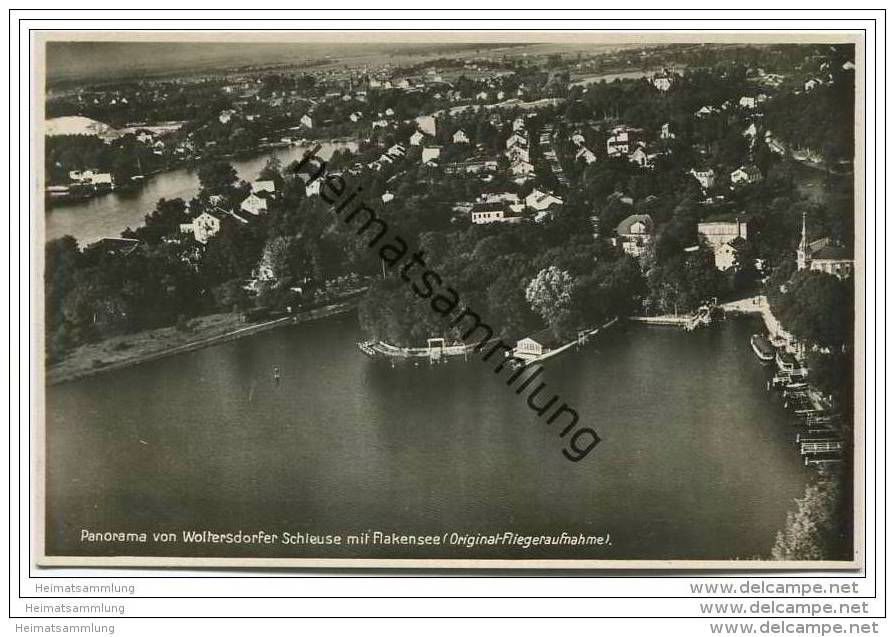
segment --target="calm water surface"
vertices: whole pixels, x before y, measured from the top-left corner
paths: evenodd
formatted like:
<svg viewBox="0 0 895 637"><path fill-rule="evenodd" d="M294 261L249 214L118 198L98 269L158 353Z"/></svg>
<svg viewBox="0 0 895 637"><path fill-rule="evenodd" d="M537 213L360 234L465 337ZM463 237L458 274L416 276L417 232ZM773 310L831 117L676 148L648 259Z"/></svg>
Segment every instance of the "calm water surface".
<svg viewBox="0 0 895 637"><path fill-rule="evenodd" d="M49 554L124 554L326 556L634 558L727 559L766 556L794 498L800 496L811 474L801 467L783 406L764 391L767 372L750 351L749 336L757 327L748 320L728 321L712 329L689 334L674 328L618 327L579 351L567 353L546 363L547 392L560 394L604 440L588 457L577 464L563 458L561 440L481 362L395 369L368 360L353 345L361 338L353 316L319 323L295 326L48 389L47 549ZM178 544L115 545L80 543L83 528L99 531L179 531L188 530L353 533L375 530L421 533L557 532L610 534L612 546L533 548L305 547L241 548ZM281 369L281 383L273 382L272 367Z"/></svg>
<svg viewBox="0 0 895 637"><path fill-rule="evenodd" d="M127 227L134 228L143 224L145 215L153 211L159 198L181 198L188 203L199 191L198 170L185 168L162 173L150 178L142 189L123 193L115 192L92 199L56 206L49 210L46 216L46 236L48 240L67 235L74 236L82 247L104 237L117 237ZM266 154L246 159L229 160L242 180L254 181L270 157L277 157L284 167L294 160L299 160L307 147L294 146L275 150ZM336 149L347 148L355 152L358 146L354 141L339 144L321 143L322 148L318 155L327 160Z"/></svg>

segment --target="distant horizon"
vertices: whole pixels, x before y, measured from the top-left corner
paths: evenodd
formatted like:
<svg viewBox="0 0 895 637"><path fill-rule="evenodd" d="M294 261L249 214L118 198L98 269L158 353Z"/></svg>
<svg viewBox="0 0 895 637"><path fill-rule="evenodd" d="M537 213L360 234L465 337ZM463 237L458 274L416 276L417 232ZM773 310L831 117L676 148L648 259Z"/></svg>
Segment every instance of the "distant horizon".
<svg viewBox="0 0 895 637"><path fill-rule="evenodd" d="M46 75L48 85L55 86L81 81L157 78L176 73L224 71L235 67L287 65L296 65L327 59L349 65L396 63L395 56L429 58L447 55L477 55L499 50L526 48L548 49L553 52L590 50L595 52L622 48L655 46L663 44L658 42L605 43L509 42L504 41L482 42L387 42L383 41L339 42L306 41L302 42L232 42L183 40L179 42L117 41L49 41L46 46Z"/></svg>
<svg viewBox="0 0 895 637"><path fill-rule="evenodd" d="M328 58L362 58L391 53L428 57L439 52L447 53L483 49L516 47L535 43L487 43L355 42L298 42L290 43L276 42L240 43L218 42L148 42L70 41L72 42L47 42L47 81L51 84L84 79L114 79L129 75L135 78L157 76L179 72L224 70L230 67L295 64Z"/></svg>

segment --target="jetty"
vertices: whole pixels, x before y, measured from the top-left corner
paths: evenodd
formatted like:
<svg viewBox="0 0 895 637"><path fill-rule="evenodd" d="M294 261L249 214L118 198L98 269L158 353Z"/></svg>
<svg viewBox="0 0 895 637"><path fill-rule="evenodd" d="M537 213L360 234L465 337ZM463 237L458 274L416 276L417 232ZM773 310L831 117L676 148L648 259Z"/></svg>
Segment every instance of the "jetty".
<svg viewBox="0 0 895 637"><path fill-rule="evenodd" d="M604 324L598 327L588 330L580 330L576 339L554 348L548 349L537 355L533 355L527 351L523 351L519 345L527 339L520 339L514 352L514 356L525 361L522 365L527 366L544 361L572 348L580 346L587 342L588 340L602 331L616 324L620 320L616 317Z"/></svg>
<svg viewBox="0 0 895 637"><path fill-rule="evenodd" d="M703 304L692 315L678 315L638 316L629 316L628 320L632 322L654 325L664 325L681 327L687 331L692 331L700 327L709 326L712 322L715 314L720 306L713 300L712 302Z"/></svg>
<svg viewBox="0 0 895 637"><path fill-rule="evenodd" d="M365 341L357 343L359 350L369 357L375 360L387 360L393 362L409 362L417 364L424 361L433 364L447 362L448 359L461 357L466 361L470 354L476 354L498 339L493 339L483 344L479 342L464 344L465 343L447 345L444 338L429 338L425 347L399 347L380 340Z"/></svg>

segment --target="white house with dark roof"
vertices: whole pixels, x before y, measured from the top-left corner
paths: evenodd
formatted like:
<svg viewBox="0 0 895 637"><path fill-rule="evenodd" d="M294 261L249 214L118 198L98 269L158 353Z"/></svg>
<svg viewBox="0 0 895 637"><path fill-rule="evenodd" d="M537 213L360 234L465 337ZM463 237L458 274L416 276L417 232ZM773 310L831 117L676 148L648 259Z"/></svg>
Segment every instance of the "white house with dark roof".
<svg viewBox="0 0 895 637"><path fill-rule="evenodd" d="M617 238L614 239L613 244L621 246L625 253L635 257L639 257L645 254L651 244L654 226L653 220L649 214L632 214L620 222L616 228Z"/></svg>

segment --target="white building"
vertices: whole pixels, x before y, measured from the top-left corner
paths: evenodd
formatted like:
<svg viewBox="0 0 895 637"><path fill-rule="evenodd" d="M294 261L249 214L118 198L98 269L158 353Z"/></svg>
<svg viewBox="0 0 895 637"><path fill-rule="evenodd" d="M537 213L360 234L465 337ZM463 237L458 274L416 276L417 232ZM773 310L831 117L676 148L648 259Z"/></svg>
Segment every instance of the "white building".
<svg viewBox="0 0 895 637"><path fill-rule="evenodd" d="M267 200L253 193L241 202L240 209L255 216L259 215L267 212Z"/></svg>
<svg viewBox="0 0 895 637"><path fill-rule="evenodd" d="M410 145L415 146L421 145L425 138L425 134L418 130L410 136L409 141Z"/></svg>
<svg viewBox="0 0 895 637"><path fill-rule="evenodd" d="M515 133L509 137L506 142L506 148L509 149L517 145L528 147L528 141L526 137L517 133Z"/></svg>
<svg viewBox="0 0 895 637"><path fill-rule="evenodd" d="M507 158L512 162L519 160L525 161L526 162L530 162L530 155L529 151L526 147L520 146L512 146L506 153Z"/></svg>
<svg viewBox="0 0 895 637"><path fill-rule="evenodd" d="M597 161L597 156L587 148L583 147L578 150L576 154L576 160L583 160L587 164L591 164Z"/></svg>
<svg viewBox="0 0 895 637"><path fill-rule="evenodd" d="M480 225L505 222L512 223L521 221L521 217L515 215L510 212L505 205L499 202L492 203L477 203L473 205L471 212L471 221L475 224Z"/></svg>
<svg viewBox="0 0 895 637"><path fill-rule="evenodd" d="M435 137L436 133L436 118L433 116L420 116L415 119L418 129L427 135Z"/></svg>
<svg viewBox="0 0 895 637"><path fill-rule="evenodd" d="M432 146L428 147L423 147L422 152L421 160L424 164L430 161L438 159L440 156L441 151L441 147L437 146Z"/></svg>
<svg viewBox="0 0 895 637"><path fill-rule="evenodd" d="M737 265L738 261L738 256L747 245L745 238L737 237L715 248L714 253L716 269L725 271Z"/></svg>
<svg viewBox="0 0 895 637"><path fill-rule="evenodd" d="M713 169L710 169L702 171L698 171L694 169L691 169L690 173L700 184L703 189L710 189L714 186L715 176Z"/></svg>
<svg viewBox="0 0 895 637"><path fill-rule="evenodd" d="M192 220L192 230L196 241L203 244L207 243L208 239L217 234L220 230L221 221L219 217L207 212L203 212Z"/></svg>
<svg viewBox="0 0 895 637"><path fill-rule="evenodd" d="M517 176L524 175L524 176L531 175L534 171L534 166L530 163L526 161L518 160L512 164L510 168L512 174Z"/></svg>
<svg viewBox="0 0 895 637"><path fill-rule="evenodd" d="M761 173L757 167L753 165L745 165L740 167L731 173L730 178L732 185L743 184L751 184L756 183L762 180L762 176Z"/></svg>
<svg viewBox="0 0 895 637"><path fill-rule="evenodd" d="M628 157L629 161L643 168L653 168L653 160L654 156L647 154L643 146L638 146Z"/></svg>
<svg viewBox="0 0 895 637"><path fill-rule="evenodd" d="M629 153L630 145L633 141L630 134L627 130L621 129L607 139L606 145L607 147L607 157L616 157L626 155Z"/></svg>
<svg viewBox="0 0 895 637"><path fill-rule="evenodd" d="M252 190L252 194L268 193L271 194L275 193L276 189L275 186L275 182L271 180L255 180L251 186Z"/></svg>
<svg viewBox="0 0 895 637"><path fill-rule="evenodd" d="M652 85L658 90L664 92L668 91L671 87L673 82L673 78L666 74L662 74L653 77L651 81Z"/></svg>
<svg viewBox="0 0 895 637"><path fill-rule="evenodd" d="M529 208L538 211L542 211L553 206L563 204L563 200L552 193L542 191L535 189L526 197L525 202Z"/></svg>
<svg viewBox="0 0 895 637"><path fill-rule="evenodd" d="M309 114L304 114L300 119L300 124L308 128L313 128L313 120Z"/></svg>
<svg viewBox="0 0 895 637"><path fill-rule="evenodd" d="M453 143L457 144L462 143L467 145L470 141L467 135L464 130L460 129L455 132L452 138Z"/></svg>
<svg viewBox="0 0 895 637"><path fill-rule="evenodd" d="M621 246L625 253L635 257L639 257L646 253L652 242L653 226L653 220L649 214L632 214L620 222L616 229L617 238L614 243Z"/></svg>
<svg viewBox="0 0 895 637"><path fill-rule="evenodd" d="M708 220L698 223L697 228L698 233L704 237L709 245L711 245L716 251L725 244L735 239L740 238L744 240L748 240L748 223L739 217L721 217Z"/></svg>

